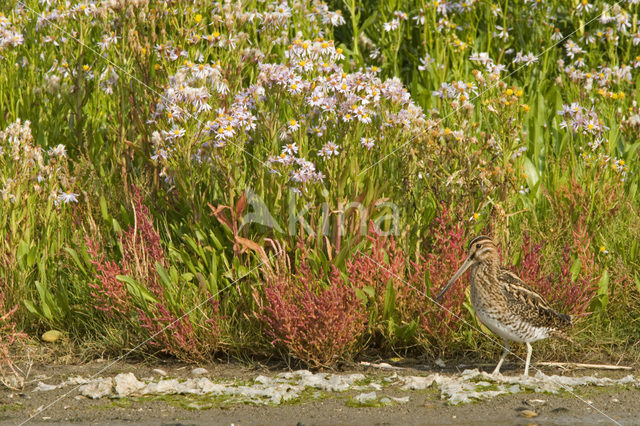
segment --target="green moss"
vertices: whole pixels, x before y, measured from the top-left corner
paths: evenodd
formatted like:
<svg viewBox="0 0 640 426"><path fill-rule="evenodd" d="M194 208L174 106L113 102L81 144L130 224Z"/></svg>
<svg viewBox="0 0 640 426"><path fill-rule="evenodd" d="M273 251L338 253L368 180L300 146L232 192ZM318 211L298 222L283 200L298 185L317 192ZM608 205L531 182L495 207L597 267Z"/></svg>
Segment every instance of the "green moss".
<svg viewBox="0 0 640 426"><path fill-rule="evenodd" d="M496 391L500 390L498 386L495 384L491 384L487 385L476 385L476 390L477 392Z"/></svg>
<svg viewBox="0 0 640 426"><path fill-rule="evenodd" d="M128 398L124 397L126 398L121 398L112 400L110 403L98 406L95 408L101 409L124 408L131 408L133 403L132 399Z"/></svg>
<svg viewBox="0 0 640 426"><path fill-rule="evenodd" d="M300 394L298 397L285 401L283 401L282 405L296 405L301 404L312 401L316 401L329 399L331 396L329 393L321 391L311 387L306 387Z"/></svg>
<svg viewBox="0 0 640 426"><path fill-rule="evenodd" d="M4 413L5 412L19 410L23 408L23 404L18 402L10 404L0 404L0 413Z"/></svg>
<svg viewBox="0 0 640 426"><path fill-rule="evenodd" d="M391 405L390 403L384 403L379 400L382 398L378 398L364 402L358 401L351 397L349 397L344 403L349 407L355 408L374 407L381 407Z"/></svg>

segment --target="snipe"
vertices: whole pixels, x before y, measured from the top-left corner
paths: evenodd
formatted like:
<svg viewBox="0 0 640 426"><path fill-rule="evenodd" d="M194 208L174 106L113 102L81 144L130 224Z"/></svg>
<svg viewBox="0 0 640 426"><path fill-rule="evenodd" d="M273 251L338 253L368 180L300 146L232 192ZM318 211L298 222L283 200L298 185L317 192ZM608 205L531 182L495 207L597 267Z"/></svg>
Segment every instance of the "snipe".
<svg viewBox="0 0 640 426"><path fill-rule="evenodd" d="M489 329L504 340L504 350L493 374L497 374L509 350L509 342L525 342L527 346L527 354L524 375L528 375L532 351L531 342L543 339L553 335L564 336L563 331L571 326L571 317L553 310L542 296L531 289L518 277L508 270L501 268L497 248L488 236L479 236L470 243L466 260L436 298L437 302L452 285L470 268L471 300L478 319Z"/></svg>

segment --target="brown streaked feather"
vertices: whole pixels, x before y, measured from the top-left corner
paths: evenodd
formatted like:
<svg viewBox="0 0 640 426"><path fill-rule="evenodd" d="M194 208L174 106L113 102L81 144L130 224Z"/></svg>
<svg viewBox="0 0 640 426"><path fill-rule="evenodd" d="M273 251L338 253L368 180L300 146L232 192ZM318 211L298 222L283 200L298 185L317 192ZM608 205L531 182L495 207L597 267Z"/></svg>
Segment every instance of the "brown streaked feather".
<svg viewBox="0 0 640 426"><path fill-rule="evenodd" d="M551 308L544 298L525 284L521 279L511 272L503 268L499 274L498 280L500 284L501 290L506 299L507 307L511 312L536 327L546 327L553 330L552 334L562 337L567 338L562 331L571 326L571 317L567 315L560 313Z"/></svg>

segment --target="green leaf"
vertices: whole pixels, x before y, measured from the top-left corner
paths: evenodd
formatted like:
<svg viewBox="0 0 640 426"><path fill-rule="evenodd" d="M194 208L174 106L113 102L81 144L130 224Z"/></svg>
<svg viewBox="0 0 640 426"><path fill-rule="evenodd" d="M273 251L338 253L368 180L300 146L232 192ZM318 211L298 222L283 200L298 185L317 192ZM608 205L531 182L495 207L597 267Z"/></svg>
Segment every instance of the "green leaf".
<svg viewBox="0 0 640 426"><path fill-rule="evenodd" d="M418 323L414 319L409 323L396 328L395 333L396 338L404 343L407 343L411 341L415 335L418 328Z"/></svg>
<svg viewBox="0 0 640 426"><path fill-rule="evenodd" d="M54 320L53 319L52 311L50 305L50 299L52 299L49 294L48 290L43 286L41 282L37 281L36 280L35 285L37 290L40 298L40 312L42 316L50 321Z"/></svg>
<svg viewBox="0 0 640 426"><path fill-rule="evenodd" d="M155 298L148 290L138 283L132 278L128 276L122 275L117 275L116 279L126 284L128 292L136 299L142 302L146 301L152 303L157 303L157 300Z"/></svg>
<svg viewBox="0 0 640 426"><path fill-rule="evenodd" d="M26 264L27 268L31 268L35 265L37 256L38 249L35 245L29 251L27 255L26 262Z"/></svg>
<svg viewBox="0 0 640 426"><path fill-rule="evenodd" d="M603 274L599 281L597 294L593 301L591 305L592 311L596 313L603 313L606 309L609 299L609 275L606 268Z"/></svg>
<svg viewBox="0 0 640 426"><path fill-rule="evenodd" d="M369 299L368 298L364 291L361 290L363 289L355 288L355 291L354 291L356 298L364 302L365 302Z"/></svg>
<svg viewBox="0 0 640 426"><path fill-rule="evenodd" d="M359 29L361 33L365 31L371 25L375 22L378 15L378 11L376 10L366 19L360 27Z"/></svg>
<svg viewBox="0 0 640 426"><path fill-rule="evenodd" d="M610 122L610 130L608 135L609 147L609 154L612 155L616 155L613 152L614 149L618 149L617 143L618 135L618 126L615 120L614 120ZM623 149L621 146L620 150L622 153Z"/></svg>
<svg viewBox="0 0 640 426"><path fill-rule="evenodd" d="M159 276L164 284L165 287L170 288L173 282L169 275L168 275L163 267L158 262L156 265L156 272L157 270Z"/></svg>
<svg viewBox="0 0 640 426"><path fill-rule="evenodd" d="M29 250L29 246L25 241L21 241L18 246L18 248L16 252L16 256L18 260L27 254Z"/></svg>
<svg viewBox="0 0 640 426"><path fill-rule="evenodd" d="M383 309L383 319L388 320L392 319L393 315L395 311L395 292L393 279L389 279L386 286Z"/></svg>
<svg viewBox="0 0 640 426"><path fill-rule="evenodd" d="M375 290L373 287L369 286L366 286L362 288L362 290L369 298L373 299L375 296Z"/></svg>
<svg viewBox="0 0 640 426"><path fill-rule="evenodd" d="M105 197L101 196L99 201L102 217L105 222L109 222L110 218Z"/></svg>
<svg viewBox="0 0 640 426"><path fill-rule="evenodd" d="M74 249L67 247L66 246L65 250L72 258L74 261L77 267L85 274L87 273L82 263L79 258L78 254L77 253Z"/></svg>
<svg viewBox="0 0 640 426"><path fill-rule="evenodd" d="M538 172L535 166L528 157L524 157L524 168L527 182L531 190L533 190L538 182L539 178Z"/></svg>
<svg viewBox="0 0 640 426"><path fill-rule="evenodd" d="M570 269L571 277L571 282L575 282L578 277L580 273L581 267L581 262L579 258L577 258L572 265Z"/></svg>
<svg viewBox="0 0 640 426"><path fill-rule="evenodd" d="M609 277L608 270L605 269L605 270L598 284L598 295L607 295L608 297L609 287Z"/></svg>
<svg viewBox="0 0 640 426"><path fill-rule="evenodd" d="M37 316L41 317L42 315L38 308L34 305L32 301L28 300L23 300L23 302L28 311Z"/></svg>

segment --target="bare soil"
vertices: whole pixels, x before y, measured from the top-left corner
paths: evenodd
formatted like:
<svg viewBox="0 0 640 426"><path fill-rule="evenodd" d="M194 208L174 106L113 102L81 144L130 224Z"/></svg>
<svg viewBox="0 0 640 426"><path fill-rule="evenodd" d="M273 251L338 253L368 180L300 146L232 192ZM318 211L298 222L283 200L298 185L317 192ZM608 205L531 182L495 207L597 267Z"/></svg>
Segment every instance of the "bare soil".
<svg viewBox="0 0 640 426"><path fill-rule="evenodd" d="M320 400L302 400L277 406L235 405L196 410L188 408L181 400L184 396L92 400L78 395L78 391L71 386L46 392L33 391L39 381L55 385L72 376L90 377L106 367L109 362L94 362L79 366L40 366L32 368L24 390L19 391L0 389L0 424L36 424L183 425L218 424L263 425L407 424L611 424L615 422L631 425L640 424L640 389L623 387L581 388L574 393L606 414L600 413L578 398L567 393L556 395L529 393L499 396L491 400L451 407L441 400L438 390L385 392L385 396L411 396L407 404L382 407L350 407L346 401L359 392L334 393ZM193 366L173 363L153 365L117 363L98 375L107 377L121 373L132 372L138 377L158 376L151 371L160 367L173 377L191 377ZM210 378L247 380L260 375L273 375L279 372L268 368L253 368L232 363L204 365ZM355 365L340 373L360 372L368 376L379 376L390 372ZM397 373L411 375L425 375L442 369L432 370L417 365ZM599 372L600 376L617 378L630 373L626 372ZM506 367L504 374L520 374L521 365ZM588 375L594 371L563 372L562 374ZM537 416L528 418L525 410L533 411ZM560 374L557 370L548 369L544 372ZM535 400L545 400L543 405ZM637 376L638 370L630 372Z"/></svg>

